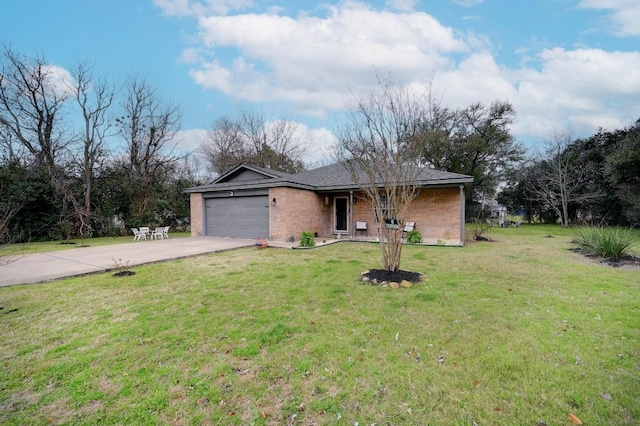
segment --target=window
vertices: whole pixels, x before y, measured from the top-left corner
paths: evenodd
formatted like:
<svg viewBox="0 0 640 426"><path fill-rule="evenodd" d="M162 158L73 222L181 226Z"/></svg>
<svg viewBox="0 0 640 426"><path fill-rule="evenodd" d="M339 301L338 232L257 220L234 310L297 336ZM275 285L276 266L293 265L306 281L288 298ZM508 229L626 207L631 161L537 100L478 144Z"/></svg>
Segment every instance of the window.
<svg viewBox="0 0 640 426"><path fill-rule="evenodd" d="M383 221L386 222L392 218L390 217L392 212L389 211L387 199L386 195L381 195L380 198L380 209L382 213L382 218L379 217L377 209L375 212L375 219L377 223L379 223Z"/></svg>

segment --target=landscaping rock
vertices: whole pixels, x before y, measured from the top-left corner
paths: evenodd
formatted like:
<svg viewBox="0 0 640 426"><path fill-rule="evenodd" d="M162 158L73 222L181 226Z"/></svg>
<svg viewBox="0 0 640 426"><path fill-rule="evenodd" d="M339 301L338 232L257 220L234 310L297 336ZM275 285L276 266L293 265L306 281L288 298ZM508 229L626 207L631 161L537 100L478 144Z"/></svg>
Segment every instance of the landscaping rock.
<svg viewBox="0 0 640 426"><path fill-rule="evenodd" d="M396 282L392 282L391 281L390 286L392 289L396 289L400 287L400 284Z"/></svg>
<svg viewBox="0 0 640 426"><path fill-rule="evenodd" d="M405 288L409 288L412 287L412 283L406 280L402 280L400 285Z"/></svg>

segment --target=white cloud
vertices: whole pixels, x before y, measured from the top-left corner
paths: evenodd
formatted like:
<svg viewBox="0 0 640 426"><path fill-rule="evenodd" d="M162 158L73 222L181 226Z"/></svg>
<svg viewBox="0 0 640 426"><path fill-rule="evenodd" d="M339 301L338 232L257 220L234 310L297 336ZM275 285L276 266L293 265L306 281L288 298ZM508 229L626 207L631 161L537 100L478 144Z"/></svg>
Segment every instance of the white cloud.
<svg viewBox="0 0 640 426"><path fill-rule="evenodd" d="M374 81L371 70L378 69L401 77L414 76L427 79L432 71L451 65L450 54L465 52L469 47L452 29L444 26L428 14L419 12L397 13L375 10L360 2L345 2L335 6L326 6L327 15L323 17L301 15L295 18L270 14L251 14L202 17L199 21L202 44L210 49L223 48L236 49L235 60L225 62L220 58L200 63L200 67L191 71L192 77L200 84L240 99L254 102L275 101L292 102L306 112L321 116L326 109L340 108L351 93L370 88Z"/></svg>
<svg viewBox="0 0 640 426"><path fill-rule="evenodd" d="M459 66L453 69L438 72L433 79L433 88L436 92L443 91L443 104L452 107L465 107L475 102L481 102L487 105L496 100L513 101L517 96L517 92L512 84L508 79L505 71L500 68L492 56L487 53L472 54L460 62Z"/></svg>
<svg viewBox="0 0 640 426"><path fill-rule="evenodd" d="M390 8L398 10L398 11L407 12L413 11L418 0L386 0L385 4Z"/></svg>
<svg viewBox="0 0 640 426"><path fill-rule="evenodd" d="M183 50L179 60L180 63L191 64L195 64L203 60L202 56L199 50L195 48L188 48Z"/></svg>
<svg viewBox="0 0 640 426"><path fill-rule="evenodd" d="M225 15L234 10L240 10L253 6L252 0L207 0L203 1L181 0L153 0L153 4L162 10L168 16L187 16L194 15L198 16L206 14L216 14Z"/></svg>
<svg viewBox="0 0 640 426"><path fill-rule="evenodd" d="M583 0L579 2L579 7L587 9L605 10L610 12L609 18L611 26L610 31L615 34L623 37L630 36L640 36L640 1L636 0Z"/></svg>
<svg viewBox="0 0 640 426"><path fill-rule="evenodd" d="M198 149L207 138L207 130L203 129L192 129L188 130L179 131L176 135L175 141L177 141L176 150L182 152L192 152Z"/></svg>
<svg viewBox="0 0 640 426"><path fill-rule="evenodd" d="M453 3L466 7L473 7L478 5L484 2L484 0L453 0Z"/></svg>
<svg viewBox="0 0 640 426"><path fill-rule="evenodd" d="M633 118L640 116L640 106L636 101L640 96L640 52L608 52L597 49L587 49L567 50L556 48L541 51L538 56L540 64L539 69L527 68L513 71L512 82L517 85L518 95L515 101L519 117L518 124L514 130L520 133L542 136L560 128L570 128L577 133L586 134L600 127L606 128L611 130L628 126Z"/></svg>
<svg viewBox="0 0 640 426"><path fill-rule="evenodd" d="M322 15L301 14L295 17L278 15L277 11L261 14L238 14L227 16L204 14L198 17L199 43L184 51L182 61L193 65L190 74L197 84L241 101L289 105L299 114L325 118L330 112L341 111L354 96L371 91L377 85L373 70L412 82L433 79L433 90L442 95L443 104L450 107L464 107L476 102L510 101L519 115L513 129L514 134L542 138L560 129L570 129L581 137L600 128L613 129L627 126L640 115L640 52L613 52L585 47L568 50L562 48L540 49L528 46L526 61L512 69L496 62L493 43L486 34L462 33L445 26L426 13L377 10L359 1L345 1L332 6L322 6ZM314 136L322 154L313 154L314 161L325 156L336 138L328 129L304 129ZM632 10L630 2L607 0L583 0L580 6L614 10ZM413 3L393 2L395 9Z"/></svg>
<svg viewBox="0 0 640 426"><path fill-rule="evenodd" d="M60 100L69 98L73 96L75 85L76 87L76 82L72 75L65 68L54 65L44 65L42 69L43 76L44 91L48 96L52 96Z"/></svg>

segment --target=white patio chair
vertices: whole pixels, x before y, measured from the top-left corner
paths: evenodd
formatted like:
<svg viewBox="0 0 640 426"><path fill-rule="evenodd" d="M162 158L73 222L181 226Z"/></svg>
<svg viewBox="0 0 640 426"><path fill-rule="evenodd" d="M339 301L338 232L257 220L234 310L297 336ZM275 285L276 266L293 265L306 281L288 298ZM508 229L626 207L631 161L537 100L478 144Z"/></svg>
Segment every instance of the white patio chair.
<svg viewBox="0 0 640 426"><path fill-rule="evenodd" d="M168 235L169 226L165 226L167 227L158 227L154 230L151 233L151 238L154 239L160 239L169 238Z"/></svg>
<svg viewBox="0 0 640 426"><path fill-rule="evenodd" d="M145 234L145 238L144 238L145 240L147 235L148 237L151 233L150 227L141 227L139 228L140 232L141 232Z"/></svg>
<svg viewBox="0 0 640 426"><path fill-rule="evenodd" d="M367 222L363 221L356 221L356 225L355 229L356 235L358 231L364 231L368 237L368 233Z"/></svg>
<svg viewBox="0 0 640 426"><path fill-rule="evenodd" d="M134 234L134 241L140 241L141 239L145 239L146 241L146 234L142 232L137 228L131 228L131 229Z"/></svg>
<svg viewBox="0 0 640 426"><path fill-rule="evenodd" d="M162 239L162 237L163 227L156 227L152 232L151 230L150 238L153 239Z"/></svg>
<svg viewBox="0 0 640 426"><path fill-rule="evenodd" d="M405 238L407 233L412 231L415 230L415 222L405 222L405 225L402 232L402 238Z"/></svg>

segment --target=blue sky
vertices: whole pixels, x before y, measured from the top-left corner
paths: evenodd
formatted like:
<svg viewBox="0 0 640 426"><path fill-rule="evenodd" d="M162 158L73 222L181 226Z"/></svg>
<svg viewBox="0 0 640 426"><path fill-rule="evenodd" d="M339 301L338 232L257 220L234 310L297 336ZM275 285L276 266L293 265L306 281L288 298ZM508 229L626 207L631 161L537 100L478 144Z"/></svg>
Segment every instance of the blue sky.
<svg viewBox="0 0 640 426"><path fill-rule="evenodd" d="M94 73L123 82L129 73L146 77L163 99L179 105L183 111L181 149L193 149L202 141L215 119L225 115L234 116L240 109L261 110L274 119L283 116L300 123L300 132L310 143L309 160L318 160L333 141L332 131L339 122L345 104L357 94L371 91L375 87L374 69L407 81L433 80L433 89L441 95L443 105L460 108L475 102L510 101L519 115L511 130L517 139L533 146L557 133L569 131L578 137L591 135L601 127L609 131L627 126L640 117L640 2L636 0L396 0L356 1L264 0L57 0L5 1L0 16L0 42L27 56L43 55L52 64L67 68L82 59L95 63Z"/></svg>

